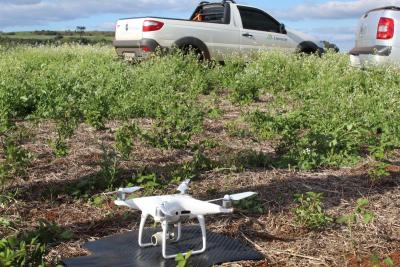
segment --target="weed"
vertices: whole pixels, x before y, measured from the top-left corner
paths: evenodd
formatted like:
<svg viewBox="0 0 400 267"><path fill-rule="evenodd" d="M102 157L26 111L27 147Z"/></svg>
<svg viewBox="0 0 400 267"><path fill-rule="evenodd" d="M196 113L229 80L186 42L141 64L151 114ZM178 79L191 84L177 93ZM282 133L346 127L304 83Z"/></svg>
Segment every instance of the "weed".
<svg viewBox="0 0 400 267"><path fill-rule="evenodd" d="M171 104L167 104L159 109L155 123L153 126L152 130L143 135L148 142L153 146L167 149L174 148L182 148L187 147L193 134L200 132L202 130L203 116L203 112L184 100L182 103L177 102Z"/></svg>
<svg viewBox="0 0 400 267"><path fill-rule="evenodd" d="M147 193L152 193L153 191L162 187L162 181L158 179L157 175L153 173L154 174L143 175L139 175L133 178L132 184L128 185L128 186L132 185L139 186L143 187Z"/></svg>
<svg viewBox="0 0 400 267"><path fill-rule="evenodd" d="M106 197L108 196L102 195L98 195L96 196L92 198L91 198L90 202L93 206L97 207L101 207L108 198Z"/></svg>
<svg viewBox="0 0 400 267"><path fill-rule="evenodd" d="M175 260L177 264L175 265L178 267L188 267L189 265L189 260L192 255L192 251L188 252L184 257L180 252L176 257Z"/></svg>
<svg viewBox="0 0 400 267"><path fill-rule="evenodd" d="M271 166L272 160L270 156L262 152L255 151L251 150L246 150L238 153L238 154L234 160L235 166L241 168L267 168Z"/></svg>
<svg viewBox="0 0 400 267"><path fill-rule="evenodd" d="M258 195L252 197L238 201L236 201L234 202L234 206L240 209L256 214L261 214L265 212L265 210L261 200Z"/></svg>
<svg viewBox="0 0 400 267"><path fill-rule="evenodd" d="M128 160L133 148L134 143L133 142L133 138L135 138L139 133L140 135L140 130L135 124L131 125L125 124L116 131L115 136L115 142L116 142L115 146L117 151L119 152L123 159Z"/></svg>
<svg viewBox="0 0 400 267"><path fill-rule="evenodd" d="M28 241L19 239L15 236L11 236L6 238L2 238L0 241L0 266L8 267L21 266L39 266L43 267L45 266L43 257L46 249L45 245L39 243L36 237Z"/></svg>
<svg viewBox="0 0 400 267"><path fill-rule="evenodd" d="M102 160L100 164L101 170L99 174L102 178L102 179L105 183L105 186L110 190L112 190L114 186L120 172L119 164L120 164L119 160L115 151L111 149L108 149L103 143L102 148L103 152L102 156Z"/></svg>
<svg viewBox="0 0 400 267"><path fill-rule="evenodd" d="M239 121L231 121L226 124L227 129L228 133L231 137L235 137L244 138L251 136L251 132L247 129L245 125Z"/></svg>
<svg viewBox="0 0 400 267"><path fill-rule="evenodd" d="M28 234L28 236L35 237L36 237L39 242L45 244L54 243L54 242L71 240L70 239L74 236L72 232L64 229L57 224L53 222L49 222L44 220L40 220L39 223L38 227L35 231Z"/></svg>
<svg viewBox="0 0 400 267"><path fill-rule="evenodd" d="M173 178L173 182L180 182L187 179L192 179L196 178L199 174L199 172L212 169L214 167L214 163L205 155L204 150L204 142L194 148L193 159L190 161L184 163L172 173Z"/></svg>
<svg viewBox="0 0 400 267"><path fill-rule="evenodd" d="M369 172L369 176L373 182L377 182L381 180L386 177L390 176L390 174L387 170L387 168L389 165L389 164L382 162L377 162L372 165L372 169Z"/></svg>
<svg viewBox="0 0 400 267"><path fill-rule="evenodd" d="M325 213L323 206L323 193L308 192L305 194L295 194L295 202L298 203L298 207L293 210L294 214L296 218L296 222L301 225L312 229L321 228L332 222L334 220L330 216Z"/></svg>
<svg viewBox="0 0 400 267"><path fill-rule="evenodd" d="M390 267L395 266L395 264L392 258L388 257L381 261L381 259L378 254L373 254L370 258L370 263L372 267Z"/></svg>
<svg viewBox="0 0 400 267"><path fill-rule="evenodd" d="M2 142L2 146L4 158L0 162L0 190L3 191L6 184L16 176L20 176L25 174L25 169L30 163L32 157L30 153L26 150L22 148L21 144L21 140L18 139L19 136L9 135L4 138Z"/></svg>
<svg viewBox="0 0 400 267"><path fill-rule="evenodd" d="M361 198L357 200L357 204L356 207L352 213L344 215L341 216L336 219L337 223L342 224L346 224L348 228L349 232L349 237L352 245L354 249L353 231L353 227L357 225L357 224L361 222L365 224L369 224L374 218L374 216L373 212L369 211L367 208L368 204L369 206L369 202L367 199Z"/></svg>
<svg viewBox="0 0 400 267"><path fill-rule="evenodd" d="M351 229L352 226L360 222L363 222L364 224L368 224L372 221L374 217L374 213L367 209L368 204L369 206L369 202L367 199L361 198L357 200L357 204L356 207L352 213L340 216L337 220L338 223L345 223Z"/></svg>

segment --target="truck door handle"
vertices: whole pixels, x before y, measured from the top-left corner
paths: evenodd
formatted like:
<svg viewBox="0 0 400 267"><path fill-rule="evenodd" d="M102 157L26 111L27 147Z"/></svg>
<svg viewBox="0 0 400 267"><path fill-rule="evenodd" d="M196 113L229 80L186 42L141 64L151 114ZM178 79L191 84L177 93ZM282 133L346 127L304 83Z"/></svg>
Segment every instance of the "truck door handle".
<svg viewBox="0 0 400 267"><path fill-rule="evenodd" d="M249 33L242 34L243 37L250 37L248 38L253 37L253 35Z"/></svg>

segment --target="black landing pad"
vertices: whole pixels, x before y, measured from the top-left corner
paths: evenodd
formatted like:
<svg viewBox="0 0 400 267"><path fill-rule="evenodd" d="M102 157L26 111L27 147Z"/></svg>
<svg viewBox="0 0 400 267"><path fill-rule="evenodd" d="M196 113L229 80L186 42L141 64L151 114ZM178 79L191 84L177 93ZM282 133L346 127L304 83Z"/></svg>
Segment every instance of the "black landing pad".
<svg viewBox="0 0 400 267"><path fill-rule="evenodd" d="M84 248L92 252L91 256L73 258L62 260L67 267L100 267L105 266L132 267L159 267L176 266L174 259L170 260L164 260L161 254L161 247L140 248L138 245L138 231L111 236L97 241L85 243ZM207 251L199 255L193 255L189 261L190 266L197 267L210 266L223 263L250 260L263 260L264 256L258 252L239 241L229 237L217 234L211 232L207 232ZM191 250L197 250L202 248L201 231L198 226L182 227L182 239L177 243L172 243L168 244L167 254L174 254ZM154 233L154 229L145 229L144 242L148 242Z"/></svg>

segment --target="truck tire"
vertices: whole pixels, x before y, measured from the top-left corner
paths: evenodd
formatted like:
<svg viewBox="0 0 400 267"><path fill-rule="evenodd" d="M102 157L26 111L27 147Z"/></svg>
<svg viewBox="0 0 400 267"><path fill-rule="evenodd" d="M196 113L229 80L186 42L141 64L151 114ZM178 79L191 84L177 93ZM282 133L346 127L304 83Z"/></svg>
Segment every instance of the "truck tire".
<svg viewBox="0 0 400 267"><path fill-rule="evenodd" d="M316 44L310 41L305 41L301 43L300 43L297 48L298 53L309 54L307 55L316 54L320 55L324 53L324 50L316 45Z"/></svg>
<svg viewBox="0 0 400 267"><path fill-rule="evenodd" d="M175 42L175 46L186 54L190 52L194 52L197 56L200 62L201 61L208 61L211 59L210 54L206 45L200 40L196 38L192 37L185 37L180 39Z"/></svg>

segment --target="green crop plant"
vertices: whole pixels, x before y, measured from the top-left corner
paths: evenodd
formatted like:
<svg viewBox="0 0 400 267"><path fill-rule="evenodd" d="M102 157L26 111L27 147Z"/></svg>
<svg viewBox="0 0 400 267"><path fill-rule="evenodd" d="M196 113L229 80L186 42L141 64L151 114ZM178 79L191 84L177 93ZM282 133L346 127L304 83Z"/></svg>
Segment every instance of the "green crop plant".
<svg viewBox="0 0 400 267"><path fill-rule="evenodd" d="M325 226L333 221L332 217L326 214L324 210L323 203L323 193L308 192L305 194L295 194L295 202L299 205L293 210L296 222L300 225L313 229L325 227Z"/></svg>
<svg viewBox="0 0 400 267"><path fill-rule="evenodd" d="M227 92L235 103L250 103L259 100L260 96L268 95L270 99L265 107L250 113L246 118L252 132L260 139L275 140L279 166L292 166L302 169L312 169L322 167L351 166L365 157L365 151L378 160L400 145L400 116L397 110L397 104L400 100L400 76L395 68L372 68L366 71L349 67L348 56L329 52L321 56L301 56L274 51L256 54L246 59L236 56L226 59L225 66L199 64L194 56L183 56L179 52L163 55L156 55L139 64L128 64L118 59L112 48L101 46L62 45L33 47L19 46L0 49L0 132L4 132L20 120L48 120L56 122L57 133L52 145L57 156L68 155L68 141L80 123L84 122L99 130L103 129L109 120L129 121L135 118L150 119L152 127L142 133L141 137L154 146L162 148L183 148L189 146L194 136L202 131L205 115L218 118L220 111L217 104L209 106L199 101L204 94L219 96L221 92ZM238 133L239 137L250 134L245 131Z"/></svg>
<svg viewBox="0 0 400 267"><path fill-rule="evenodd" d="M357 200L357 201L355 209L351 213L344 215L340 216L337 220L338 223L342 223L346 224L351 230L351 227L361 222L365 224L369 224L374 218L374 213L368 209L367 208L369 204L369 200L362 198L361 198Z"/></svg>
<svg viewBox="0 0 400 267"><path fill-rule="evenodd" d="M118 129L117 130L115 134L115 145L116 149L122 157L123 159L128 160L131 153L134 145L133 140L136 136L140 135L140 130L135 124L129 125L130 124L125 124Z"/></svg>
<svg viewBox="0 0 400 267"><path fill-rule="evenodd" d="M15 236L9 236L11 237L2 238L0 241L0 266L8 267L21 266L45 266L43 257L45 253L46 247L42 244L38 242L37 237L27 241L19 239Z"/></svg>
<svg viewBox="0 0 400 267"><path fill-rule="evenodd" d="M17 176L24 175L25 173L25 168L30 164L32 157L30 153L21 146L21 141L17 135L10 134L6 134L3 139L1 143L2 147L2 158L0 161L0 191L4 191L4 187L8 184L7 183Z"/></svg>
<svg viewBox="0 0 400 267"><path fill-rule="evenodd" d="M154 190L161 188L163 186L163 182L158 178L156 174L152 173L153 174L145 174L134 176L132 180L132 183L128 184L128 186L140 186L144 188L146 192L147 193L151 194Z"/></svg>
<svg viewBox="0 0 400 267"><path fill-rule="evenodd" d="M102 156L102 160L100 163L101 170L100 172L101 180L104 181L104 186L111 190L114 189L115 184L117 180L118 176L120 172L120 162L116 152L112 149L108 149L103 143L102 148L103 152Z"/></svg>
<svg viewBox="0 0 400 267"><path fill-rule="evenodd" d="M372 168L369 172L369 175L372 181L374 182L378 182L384 178L390 176L390 174L387 170L387 169L390 165L386 163L382 162L376 162L372 164Z"/></svg>
<svg viewBox="0 0 400 267"><path fill-rule="evenodd" d="M192 252L188 252L185 256L181 253L178 254L175 259L177 267L188 267L189 265L189 260L192 255Z"/></svg>
<svg viewBox="0 0 400 267"><path fill-rule="evenodd" d="M250 212L256 214L261 214L265 212L265 210L262 202L259 196L258 195L242 200L238 201L234 201L234 203L233 203L235 207L245 211L248 212Z"/></svg>

